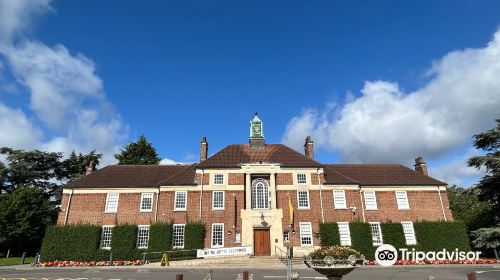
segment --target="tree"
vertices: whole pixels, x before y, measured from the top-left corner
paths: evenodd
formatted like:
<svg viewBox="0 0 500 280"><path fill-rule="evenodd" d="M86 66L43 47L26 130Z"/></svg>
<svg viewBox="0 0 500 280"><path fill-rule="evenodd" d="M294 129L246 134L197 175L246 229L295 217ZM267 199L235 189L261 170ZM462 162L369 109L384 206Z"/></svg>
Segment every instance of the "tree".
<svg viewBox="0 0 500 280"><path fill-rule="evenodd" d="M25 187L19 187L11 193L6 193L0 194L0 244L4 244L10 253L11 250L19 253L25 251L29 253L35 253L41 243L46 227L50 222L50 215L54 208L50 204L46 195L41 189Z"/></svg>
<svg viewBox="0 0 500 280"><path fill-rule="evenodd" d="M115 158L119 161L118 164L121 165L138 165L142 164L149 165L156 165L160 163L160 159L157 154L155 148L149 143L144 135L141 135L137 141L138 142L131 142L121 149L119 154L115 154Z"/></svg>
<svg viewBox="0 0 500 280"><path fill-rule="evenodd" d="M451 210L455 219L463 221L469 232L483 227L488 227L494 224L493 214L491 216L492 206L489 202L480 201L478 195L479 191L476 187L468 188L469 189L453 186L448 189L448 194Z"/></svg>
<svg viewBox="0 0 500 280"><path fill-rule="evenodd" d="M2 178L3 183L1 188L6 191L11 192L20 187L35 187L41 189L48 194L51 195L57 190L57 184L54 180L60 167L60 160L62 157L62 153L44 152L37 150L31 151L17 150L10 148L4 147L0 149L0 154L6 155L7 165L3 165Z"/></svg>
<svg viewBox="0 0 500 280"><path fill-rule="evenodd" d="M493 227L489 228L482 228L472 232L473 237L476 238L471 242L476 248L491 249L493 250L496 259L500 258L499 257L498 250L500 247L500 227Z"/></svg>
<svg viewBox="0 0 500 280"><path fill-rule="evenodd" d="M500 119L496 119L497 126L494 128L473 136L474 140L474 145L477 149L481 149L487 153L481 156L474 156L468 160L468 165L477 168L485 167L486 173L481 179L477 185L479 192L479 198L492 204L493 208L492 212L495 216L496 221L500 221L500 207Z"/></svg>

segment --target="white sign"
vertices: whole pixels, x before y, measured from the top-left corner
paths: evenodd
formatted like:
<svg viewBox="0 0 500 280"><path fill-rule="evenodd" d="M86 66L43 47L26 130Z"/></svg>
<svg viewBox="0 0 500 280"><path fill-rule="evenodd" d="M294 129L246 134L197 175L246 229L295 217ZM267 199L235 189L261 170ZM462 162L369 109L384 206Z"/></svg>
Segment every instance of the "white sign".
<svg viewBox="0 0 500 280"><path fill-rule="evenodd" d="M253 252L251 252L251 247L249 246L245 246L247 247L235 247L225 248L207 249L197 250L197 257L200 258L210 257L223 256L244 255L249 255Z"/></svg>

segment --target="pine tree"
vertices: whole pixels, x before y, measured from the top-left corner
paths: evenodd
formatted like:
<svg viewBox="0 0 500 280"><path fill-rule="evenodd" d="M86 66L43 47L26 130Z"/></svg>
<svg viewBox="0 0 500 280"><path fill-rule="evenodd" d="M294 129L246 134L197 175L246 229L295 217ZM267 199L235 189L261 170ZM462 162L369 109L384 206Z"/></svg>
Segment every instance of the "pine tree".
<svg viewBox="0 0 500 280"><path fill-rule="evenodd" d="M160 159L157 154L155 148L149 143L144 135L141 135L137 141L138 142L131 142L122 149L119 154L115 154L115 157L118 161L118 165L142 165L140 164L149 165L156 165L160 163Z"/></svg>

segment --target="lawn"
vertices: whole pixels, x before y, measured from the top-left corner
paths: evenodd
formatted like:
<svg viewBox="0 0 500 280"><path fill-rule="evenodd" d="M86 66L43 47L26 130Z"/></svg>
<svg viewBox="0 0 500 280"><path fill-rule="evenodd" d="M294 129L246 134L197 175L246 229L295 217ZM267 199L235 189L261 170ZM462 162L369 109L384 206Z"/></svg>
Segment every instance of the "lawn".
<svg viewBox="0 0 500 280"><path fill-rule="evenodd" d="M0 266L16 265L20 264L21 258L19 257L12 257L10 258L0 258ZM33 257L26 257L24 263L27 264L34 262L35 258Z"/></svg>

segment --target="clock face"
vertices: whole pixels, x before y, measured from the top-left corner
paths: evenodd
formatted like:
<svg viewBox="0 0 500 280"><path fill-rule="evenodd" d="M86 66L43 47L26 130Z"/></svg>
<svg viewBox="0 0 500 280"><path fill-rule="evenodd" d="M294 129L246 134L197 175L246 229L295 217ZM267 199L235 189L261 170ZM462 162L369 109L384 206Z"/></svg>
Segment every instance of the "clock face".
<svg viewBox="0 0 500 280"><path fill-rule="evenodd" d="M261 128L259 124L254 124L252 127L253 132L256 134L260 134L261 132Z"/></svg>

